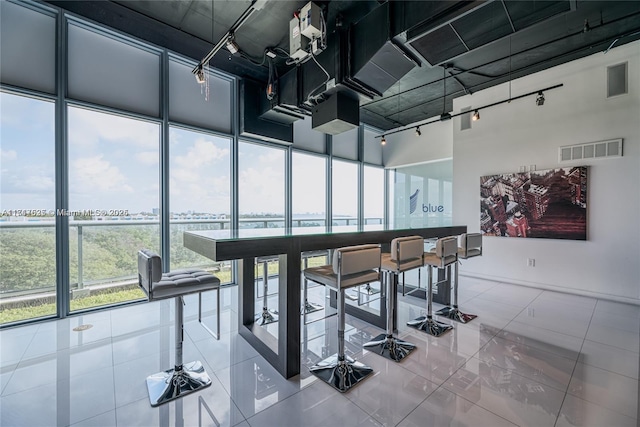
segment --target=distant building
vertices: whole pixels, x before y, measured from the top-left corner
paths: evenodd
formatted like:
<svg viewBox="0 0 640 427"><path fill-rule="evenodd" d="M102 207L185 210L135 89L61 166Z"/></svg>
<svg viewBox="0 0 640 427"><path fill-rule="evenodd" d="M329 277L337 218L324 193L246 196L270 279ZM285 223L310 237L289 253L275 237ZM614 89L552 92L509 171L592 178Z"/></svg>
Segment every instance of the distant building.
<svg viewBox="0 0 640 427"><path fill-rule="evenodd" d="M586 193L587 171L586 167L575 167L570 170L567 178L570 186L571 200L573 204L586 208Z"/></svg>
<svg viewBox="0 0 640 427"><path fill-rule="evenodd" d="M519 212L516 212L516 214L507 220L506 224L507 228L507 232L510 237L527 237L528 233L530 229L527 218Z"/></svg>
<svg viewBox="0 0 640 427"><path fill-rule="evenodd" d="M549 201L550 199L548 189L541 186L531 184L525 193L526 205L529 212L534 220L540 219L545 213L549 205Z"/></svg>
<svg viewBox="0 0 640 427"><path fill-rule="evenodd" d="M492 231L492 225L493 223L491 218L487 212L483 210L481 214L480 221L480 227L483 232L488 233Z"/></svg>
<svg viewBox="0 0 640 427"><path fill-rule="evenodd" d="M505 207L501 197L497 195L493 195L488 201L488 208L491 215L494 220L498 222L505 222L507 218L506 216Z"/></svg>

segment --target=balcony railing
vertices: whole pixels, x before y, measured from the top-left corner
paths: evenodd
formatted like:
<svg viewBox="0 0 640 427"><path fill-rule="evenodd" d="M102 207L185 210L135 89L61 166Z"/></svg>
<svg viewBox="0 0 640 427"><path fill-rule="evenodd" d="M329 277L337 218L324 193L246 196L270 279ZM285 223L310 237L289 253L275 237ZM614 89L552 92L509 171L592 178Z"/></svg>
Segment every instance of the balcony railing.
<svg viewBox="0 0 640 427"><path fill-rule="evenodd" d="M88 288L95 290L118 287L129 287L137 282L137 274L135 268L135 253L142 246L157 248L159 244L159 220L122 219L116 220L69 220L70 242L76 249L77 261L73 259L72 272L75 280L71 279L70 290L81 295L81 290ZM182 245L182 231L198 229L230 229L230 219L170 219L170 227L173 235L171 240L172 262L175 268L190 267L212 268L215 263L185 249ZM48 276L52 279L25 289L12 289L10 284L20 281L21 277L13 277L4 270L0 279L0 299L28 299L36 296L40 299L44 295L55 296L55 271L42 272L42 276ZM16 231L55 230L55 221L49 220L39 221L0 221L0 231L4 246L10 245L11 237L4 232ZM278 228L284 226L284 217L252 217L239 219L240 228ZM113 274L99 273L102 269L89 264L99 262L101 255L108 255L120 250L120 271L115 273L113 268L105 269ZM326 222L325 218L299 217L292 220L293 227L324 226ZM337 217L331 221L336 226L357 224L357 217ZM112 236L100 235L99 231L106 228L113 230L125 228L128 232ZM382 217L365 218L365 224L383 224ZM55 265L55 249L49 255L53 261L50 265ZM51 248L55 247L55 235L51 233ZM122 241L135 234L135 241ZM94 242L98 237L101 241L98 248ZM93 267L89 273L85 270L88 266ZM42 263L33 263L33 269ZM124 263L129 263L131 268L124 267ZM24 274L33 274L33 271L25 271ZM87 238L91 240L87 248ZM179 252L174 258L173 252ZM88 232L93 234L88 238ZM108 262L114 262L111 258Z"/></svg>

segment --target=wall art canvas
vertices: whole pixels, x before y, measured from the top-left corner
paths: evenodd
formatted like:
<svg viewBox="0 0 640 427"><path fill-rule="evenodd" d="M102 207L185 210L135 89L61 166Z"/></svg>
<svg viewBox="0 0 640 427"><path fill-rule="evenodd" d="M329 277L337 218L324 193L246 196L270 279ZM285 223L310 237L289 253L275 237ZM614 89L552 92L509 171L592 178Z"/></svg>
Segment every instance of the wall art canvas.
<svg viewBox="0 0 640 427"><path fill-rule="evenodd" d="M480 226L483 234L491 236L585 240L587 239L587 176L588 168L584 166L572 167L485 176L480 178L480 191L481 201Z"/></svg>

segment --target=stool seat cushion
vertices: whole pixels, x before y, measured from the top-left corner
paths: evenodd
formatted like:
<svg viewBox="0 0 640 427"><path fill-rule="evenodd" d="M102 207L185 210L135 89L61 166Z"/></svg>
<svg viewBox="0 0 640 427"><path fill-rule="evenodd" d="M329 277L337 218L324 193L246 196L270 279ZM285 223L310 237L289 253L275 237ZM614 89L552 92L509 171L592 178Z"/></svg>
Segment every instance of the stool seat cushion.
<svg viewBox="0 0 640 427"><path fill-rule="evenodd" d="M455 254L442 257L438 256L435 252L424 252L424 266L431 266L439 268L443 268L457 261L457 257Z"/></svg>
<svg viewBox="0 0 640 427"><path fill-rule="evenodd" d="M469 249L466 250L462 248L459 248L458 253L459 258L461 258L465 259L477 256L480 256L482 253L481 249L477 248Z"/></svg>
<svg viewBox="0 0 640 427"><path fill-rule="evenodd" d="M383 253L381 256L381 268L386 271L397 273L404 272L416 268L423 267L422 251L419 257L416 257L405 260L399 262L392 259L392 254L388 253Z"/></svg>
<svg viewBox="0 0 640 427"><path fill-rule="evenodd" d="M338 286L337 274L335 273L332 265L323 265L325 266L311 267L304 270L304 275L307 279L324 285L337 290L378 281L379 279L379 273L375 270L365 270L367 271L351 274L343 275L340 284L340 289Z"/></svg>
<svg viewBox="0 0 640 427"><path fill-rule="evenodd" d="M170 298L189 294L217 289L220 285L220 281L217 277L202 270L196 269L182 269L163 274L159 282L152 283L150 295L150 299L156 300Z"/></svg>

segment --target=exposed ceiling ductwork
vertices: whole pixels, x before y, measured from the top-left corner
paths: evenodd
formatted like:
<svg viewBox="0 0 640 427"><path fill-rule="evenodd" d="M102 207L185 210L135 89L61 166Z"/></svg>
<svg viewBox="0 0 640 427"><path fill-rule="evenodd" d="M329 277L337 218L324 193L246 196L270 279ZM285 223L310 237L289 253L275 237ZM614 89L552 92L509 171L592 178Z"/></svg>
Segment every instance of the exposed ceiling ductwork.
<svg viewBox="0 0 640 427"><path fill-rule="evenodd" d="M640 39L640 2L608 0L579 1L575 0L409 1L380 2L373 0L316 2L325 12L327 28L327 48L315 58L330 75L330 81L313 60L297 66L287 65L282 58L277 63L279 93L276 101L262 102L256 109L262 119L273 123L291 121L309 113L315 106L307 97L311 93L316 104L341 90L354 96L359 100L359 120L385 131L451 112L453 98L471 93L598 52ZM222 0L194 2L178 0L150 2L144 0L71 2L54 0L48 2L200 61L223 36L250 5L252 1ZM307 1L267 1L263 8L254 12L233 36L241 52L235 56L223 48L212 58L211 65L266 86L269 68L259 64L266 48L288 50L289 20Z"/></svg>

